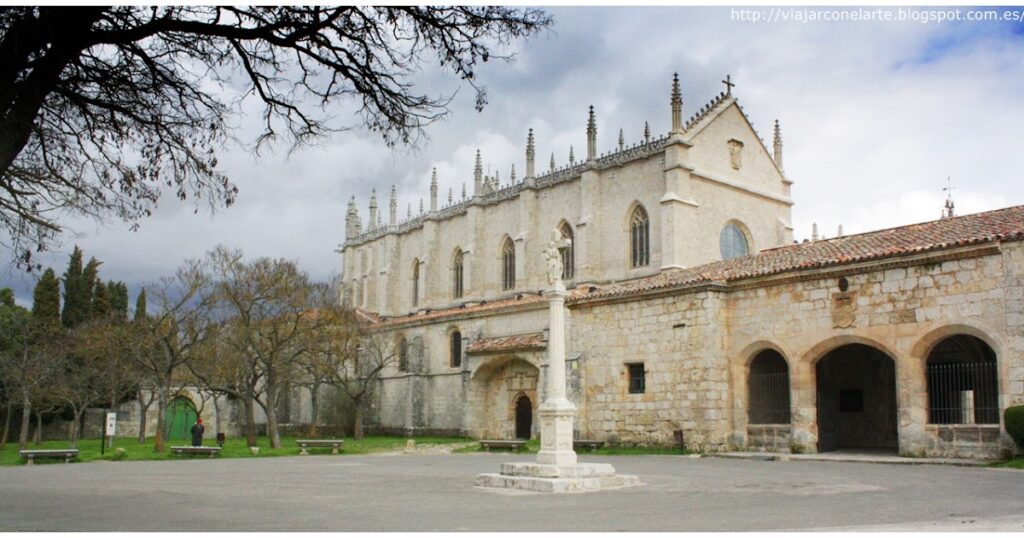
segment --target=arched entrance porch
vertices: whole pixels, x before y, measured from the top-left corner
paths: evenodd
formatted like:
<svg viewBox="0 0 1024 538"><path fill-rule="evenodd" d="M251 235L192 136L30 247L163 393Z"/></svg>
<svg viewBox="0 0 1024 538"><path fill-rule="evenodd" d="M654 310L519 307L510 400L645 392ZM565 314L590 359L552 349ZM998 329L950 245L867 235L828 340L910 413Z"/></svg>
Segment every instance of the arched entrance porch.
<svg viewBox="0 0 1024 538"><path fill-rule="evenodd" d="M895 364L892 358L877 348L864 344L854 343L840 346L824 354L815 365L817 396L818 451L823 452L848 448L896 451L898 447L897 420L898 413Z"/></svg>
<svg viewBox="0 0 1024 538"><path fill-rule="evenodd" d="M518 356L502 356L489 359L476 368L470 380L468 399L469 411L469 430L471 435L478 438L499 439L533 438L537 421L535 404L538 400L539 368L527 360Z"/></svg>

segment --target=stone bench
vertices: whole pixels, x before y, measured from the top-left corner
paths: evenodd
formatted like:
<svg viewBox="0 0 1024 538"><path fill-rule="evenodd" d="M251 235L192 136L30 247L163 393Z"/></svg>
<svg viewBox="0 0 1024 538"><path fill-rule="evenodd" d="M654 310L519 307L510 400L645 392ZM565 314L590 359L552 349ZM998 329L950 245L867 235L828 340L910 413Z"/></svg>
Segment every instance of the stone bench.
<svg viewBox="0 0 1024 538"><path fill-rule="evenodd" d="M525 446L526 440L480 440L479 443L487 452L492 448L508 448L516 451Z"/></svg>
<svg viewBox="0 0 1024 538"><path fill-rule="evenodd" d="M605 443L604 441L592 440L587 440L579 439L573 441L573 448L577 451L581 449L586 449L592 452L602 447Z"/></svg>
<svg viewBox="0 0 1024 538"><path fill-rule="evenodd" d="M211 458L221 453L221 447L209 446L172 446L171 449L173 454L180 455L203 455L211 457Z"/></svg>
<svg viewBox="0 0 1024 538"><path fill-rule="evenodd" d="M29 466L33 464L35 459L43 459L48 458L63 459L65 463L70 463L71 460L79 455L79 449L68 448L70 449L37 449L19 450L19 453Z"/></svg>
<svg viewBox="0 0 1024 538"><path fill-rule="evenodd" d="M336 440L324 439L312 440L309 439L305 440L297 440L296 442L300 448L300 455L309 455L308 449L313 448L331 448L331 454L338 454L344 441L342 440Z"/></svg>

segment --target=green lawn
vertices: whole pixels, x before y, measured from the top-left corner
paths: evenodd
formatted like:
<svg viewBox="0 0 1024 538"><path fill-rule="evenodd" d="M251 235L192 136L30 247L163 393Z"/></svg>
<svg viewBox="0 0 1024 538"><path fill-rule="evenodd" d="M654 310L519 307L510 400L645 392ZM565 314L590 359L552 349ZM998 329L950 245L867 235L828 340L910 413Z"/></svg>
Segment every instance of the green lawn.
<svg viewBox="0 0 1024 538"><path fill-rule="evenodd" d="M993 464L994 467L1000 467L1020 469L1024 469L1024 457L1019 457L1014 459L1006 461Z"/></svg>
<svg viewBox="0 0 1024 538"><path fill-rule="evenodd" d="M368 436L359 441L346 437L341 454L362 454L399 451L405 448L408 438ZM149 438L145 444L139 444L134 438L119 438L115 440L113 449L107 448L102 459L111 460L116 448L125 448L124 461L159 460L183 458L170 454L169 448L166 453L154 453L153 448L153 439ZM260 437L258 443L260 449L258 457L294 456L299 454L299 449L295 443L295 437L281 437L282 447L278 449L270 449L268 438ZM244 438L228 438L224 446L220 457L233 458L253 456ZM96 439L85 439L78 442L79 456L78 461L90 461L100 459L100 441ZM0 450L0 465L22 465L16 442L9 443ZM415 437L416 445L464 443L468 439L440 437ZM28 448L58 449L70 447L68 441L48 441L39 446L30 443ZM168 441L167 446L189 443L183 440ZM323 453L329 454L328 449L312 450L313 454ZM39 463L57 462L60 460L39 460ZM214 442L206 440L203 445L215 446Z"/></svg>

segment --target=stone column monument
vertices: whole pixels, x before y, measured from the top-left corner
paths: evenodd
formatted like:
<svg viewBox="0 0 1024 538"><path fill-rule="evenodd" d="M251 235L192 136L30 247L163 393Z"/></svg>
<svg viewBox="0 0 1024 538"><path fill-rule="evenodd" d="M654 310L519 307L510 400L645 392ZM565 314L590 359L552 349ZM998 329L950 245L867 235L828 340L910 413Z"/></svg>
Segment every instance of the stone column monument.
<svg viewBox="0 0 1024 538"><path fill-rule="evenodd" d="M540 434L541 447L537 455L536 463L502 463L500 473L486 473L477 476L476 485L482 487L519 489L555 493L598 490L608 488L638 485L639 481L636 476L616 475L611 464L593 463L578 463L573 447L573 426L576 408L566 397L565 358L565 329L564 302L568 294L562 282L562 268L560 248L568 248L569 242L557 229L552 232L552 239L544 251L550 290L543 292L549 302L549 327L546 399L538 408L541 423Z"/></svg>

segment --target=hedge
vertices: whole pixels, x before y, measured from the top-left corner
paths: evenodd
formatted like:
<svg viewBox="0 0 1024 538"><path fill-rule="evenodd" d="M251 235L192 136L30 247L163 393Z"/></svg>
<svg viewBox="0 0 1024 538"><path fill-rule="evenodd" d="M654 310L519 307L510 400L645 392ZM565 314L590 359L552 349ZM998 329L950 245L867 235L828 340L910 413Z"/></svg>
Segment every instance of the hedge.
<svg viewBox="0 0 1024 538"><path fill-rule="evenodd" d="M1024 450L1024 405L1010 406L1005 410L1004 419L1006 431L1016 443L1021 450Z"/></svg>

